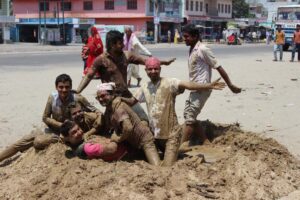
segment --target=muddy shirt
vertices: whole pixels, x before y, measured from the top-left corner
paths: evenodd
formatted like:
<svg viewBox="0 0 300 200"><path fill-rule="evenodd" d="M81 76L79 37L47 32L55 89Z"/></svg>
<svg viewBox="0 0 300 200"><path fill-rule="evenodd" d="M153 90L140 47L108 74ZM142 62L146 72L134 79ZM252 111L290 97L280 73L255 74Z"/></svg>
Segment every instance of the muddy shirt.
<svg viewBox="0 0 300 200"><path fill-rule="evenodd" d="M134 96L139 102L146 102L149 118L150 127L156 139L168 139L170 134L177 125L178 127L178 121L175 109L175 99L177 95L184 91L179 91L178 87L181 80L174 78L162 78L156 85L151 82L145 83L139 88Z"/></svg>
<svg viewBox="0 0 300 200"><path fill-rule="evenodd" d="M94 62L93 67L100 75L101 80L103 83L108 82L114 82L116 85L116 92L119 96L128 97L132 97L132 94L129 92L127 84L127 70L128 64L132 63L133 64L144 64L144 58L141 57L130 52L124 52L121 56L117 58L113 58L108 52L106 52L99 56L98 56Z"/></svg>
<svg viewBox="0 0 300 200"><path fill-rule="evenodd" d="M136 148L140 148L146 143L151 140L153 140L153 136L148 126L144 125L141 121L137 114L125 103L121 102L120 98L116 97L113 102L111 106L107 107L105 113L104 112L105 118L107 121L108 119L110 123L110 127L113 128L118 135L121 135L123 130L122 124L124 120L129 119L132 124L133 128L132 132L126 140L127 141L134 147Z"/></svg>
<svg viewBox="0 0 300 200"><path fill-rule="evenodd" d="M216 68L220 66L219 65L217 61L210 48L209 48L203 44L199 41L195 46L191 52L189 56L188 64L189 70L189 77L190 81L196 82L199 83L209 83L211 82L212 68Z"/></svg>
<svg viewBox="0 0 300 200"><path fill-rule="evenodd" d="M58 132L61 125L66 119L71 119L70 109L69 108L69 104L75 102L80 104L84 111L90 112L94 112L98 110L88 102L86 98L79 94L75 94L71 93L70 94L66 102L62 102L59 97L58 92L53 92L48 98L43 115L43 121L48 127L56 132Z"/></svg>

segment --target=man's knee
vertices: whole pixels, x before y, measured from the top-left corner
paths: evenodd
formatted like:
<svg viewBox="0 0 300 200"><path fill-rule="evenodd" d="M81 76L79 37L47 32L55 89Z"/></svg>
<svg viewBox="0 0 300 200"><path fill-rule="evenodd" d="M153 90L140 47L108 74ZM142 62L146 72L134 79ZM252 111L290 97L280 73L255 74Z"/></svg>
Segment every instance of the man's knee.
<svg viewBox="0 0 300 200"><path fill-rule="evenodd" d="M33 143L33 147L34 145L35 149L42 150L49 146L51 143L55 143L59 141L59 137L58 136L51 134L53 135L45 134L40 134L42 135L37 135L34 140Z"/></svg>

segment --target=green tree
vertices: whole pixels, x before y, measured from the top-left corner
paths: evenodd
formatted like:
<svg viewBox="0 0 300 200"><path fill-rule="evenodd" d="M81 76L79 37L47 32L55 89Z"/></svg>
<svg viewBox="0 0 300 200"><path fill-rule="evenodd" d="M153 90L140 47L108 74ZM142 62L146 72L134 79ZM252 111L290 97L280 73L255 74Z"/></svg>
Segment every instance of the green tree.
<svg viewBox="0 0 300 200"><path fill-rule="evenodd" d="M232 7L232 12L233 18L246 18L250 17L249 14L249 4L246 3L245 0L233 0L232 2L233 6L232 4L233 9Z"/></svg>

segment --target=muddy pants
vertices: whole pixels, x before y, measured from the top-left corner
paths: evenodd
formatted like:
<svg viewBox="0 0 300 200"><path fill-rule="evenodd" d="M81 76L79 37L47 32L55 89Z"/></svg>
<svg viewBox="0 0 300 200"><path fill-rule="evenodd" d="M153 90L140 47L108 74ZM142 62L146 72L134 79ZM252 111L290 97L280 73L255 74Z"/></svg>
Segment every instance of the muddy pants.
<svg viewBox="0 0 300 200"><path fill-rule="evenodd" d="M40 130L36 130L29 133L31 134L26 135L16 142L8 147L0 153L0 162L16 154L16 153L24 151L34 146L37 149L43 149L52 143L58 142L59 141L59 137L57 135L53 134L45 134Z"/></svg>
<svg viewBox="0 0 300 200"><path fill-rule="evenodd" d="M182 130L183 132L182 126L179 126L179 125L175 127L170 134L168 139L155 139L155 142L157 146L160 150L164 152L164 157L163 161L162 166L172 166L177 160L178 155L178 151L183 133Z"/></svg>

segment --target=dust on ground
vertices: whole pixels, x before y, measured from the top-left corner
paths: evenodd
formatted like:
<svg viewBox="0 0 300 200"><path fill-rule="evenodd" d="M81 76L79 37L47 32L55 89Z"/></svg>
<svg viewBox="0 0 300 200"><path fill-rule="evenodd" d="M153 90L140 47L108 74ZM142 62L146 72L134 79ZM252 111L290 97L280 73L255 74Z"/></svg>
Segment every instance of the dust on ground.
<svg viewBox="0 0 300 200"><path fill-rule="evenodd" d="M206 128L213 140L212 145L202 146L195 146L192 151L187 153L172 168L154 167L143 161L128 162L122 161L111 163L107 163L100 160L82 160L78 158L67 159L65 155L67 147L62 144L53 144L48 149L37 152L32 149L3 163L0 168L0 199L99 199L103 200L114 199L145 199L162 200L169 199L176 200L187 199L191 200L212 199L241 199L245 200L262 199L266 200L279 198L299 189L300 185L300 162L288 152L288 150L273 139L263 137L257 134L242 131L236 125L215 125L207 122Z"/></svg>

